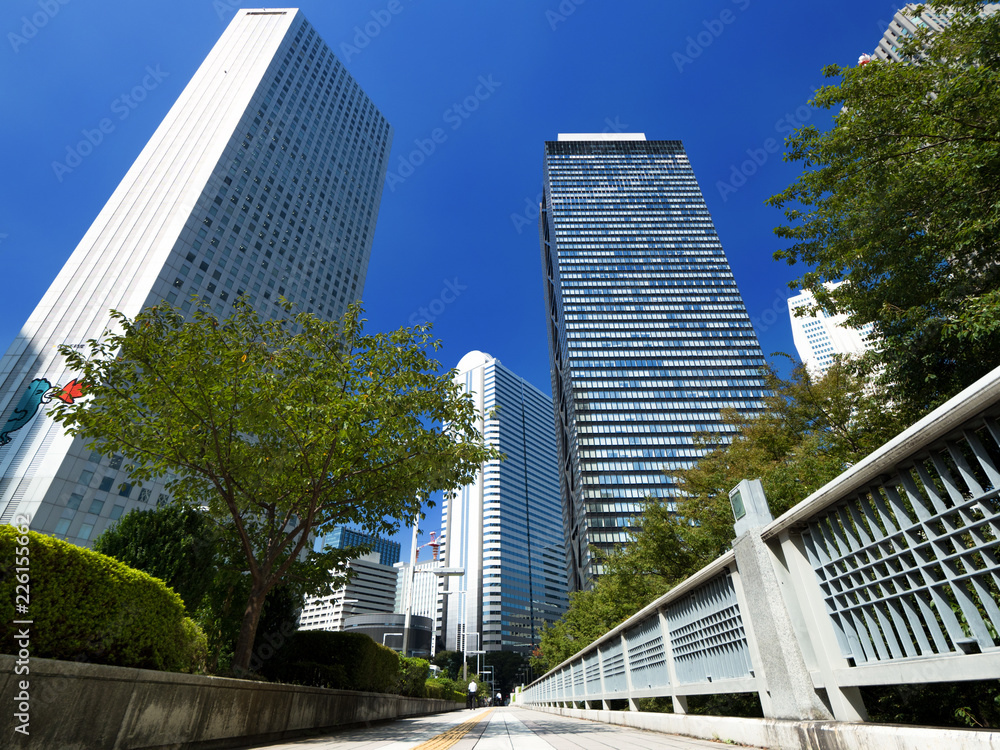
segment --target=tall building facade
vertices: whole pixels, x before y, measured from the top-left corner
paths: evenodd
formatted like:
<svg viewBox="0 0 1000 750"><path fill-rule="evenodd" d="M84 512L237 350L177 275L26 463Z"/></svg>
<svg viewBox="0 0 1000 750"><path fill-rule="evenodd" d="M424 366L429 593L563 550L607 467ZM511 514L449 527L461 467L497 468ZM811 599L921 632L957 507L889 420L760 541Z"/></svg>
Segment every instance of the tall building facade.
<svg viewBox="0 0 1000 750"><path fill-rule="evenodd" d="M351 578L345 585L331 594L319 597L307 596L299 618L299 625L301 630L344 630L344 619L355 615L392 613L396 595L398 571L396 567L379 563L379 553L373 552L348 562L348 567L351 571Z"/></svg>
<svg viewBox="0 0 1000 750"><path fill-rule="evenodd" d="M465 569L465 576L444 578L438 618L446 650L518 651L527 654L537 645L542 627L557 620L568 606L564 545L551 399L488 355L475 350L462 358L457 367L456 381L474 398L485 440L506 455L506 459L486 462L472 483L445 497L442 512L442 555L444 567Z"/></svg>
<svg viewBox="0 0 1000 750"><path fill-rule="evenodd" d="M821 310L809 316L797 314L800 309L812 307L815 303L815 297L811 292L804 290L787 300L794 343L798 354L811 376L821 378L833 363L835 355L859 355L870 348L869 338L873 330L873 324L869 323L859 329L848 326L846 322L848 316L844 314L830 315ZM840 284L826 284L830 290L834 289Z"/></svg>
<svg viewBox="0 0 1000 750"><path fill-rule="evenodd" d="M885 61L898 62L902 59L899 53L902 46L908 39L916 35L918 31L926 29L935 34L941 32L952 23L953 13L946 9L929 7L922 4L908 3L895 14L873 54L874 58ZM1000 10L1000 3L984 3L980 12L984 15L990 15Z"/></svg>
<svg viewBox="0 0 1000 750"><path fill-rule="evenodd" d="M52 399L73 401L81 390L54 347L63 344L80 347L106 330L112 308L134 317L143 307L166 301L190 310L193 296L223 317L242 294L265 319L285 316L277 300L283 296L303 310L334 320L362 293L392 136L389 124L298 10L240 10L137 158L0 361L0 523L27 513L32 528L85 546L123 512L167 501L161 484L135 486L121 469L121 458L87 452L82 441L71 439L45 413Z"/></svg>
<svg viewBox="0 0 1000 750"><path fill-rule="evenodd" d="M648 497L671 499L677 491L666 471L688 467L704 453L694 438L700 433L726 433L719 410L727 408L753 414L762 410L764 358L685 150L679 141L646 141L644 134L560 134L558 141L545 142L543 201L539 220L562 501L571 589L586 588L601 571L600 554L629 539L629 530Z"/></svg>
<svg viewBox="0 0 1000 750"><path fill-rule="evenodd" d="M363 533L345 526L335 526L326 530L316 541L316 552L325 549L343 549L351 547L366 546L373 552L378 554L378 560L381 565L394 566L399 562L400 554L400 543L394 541Z"/></svg>
<svg viewBox="0 0 1000 750"><path fill-rule="evenodd" d="M411 573L409 562L400 562L395 564L397 571L397 587L393 612L402 614L406 613L408 603L412 603L412 615L436 619L442 578L432 573L442 565L437 559L416 564L412 577L413 586L412 599L410 597Z"/></svg>

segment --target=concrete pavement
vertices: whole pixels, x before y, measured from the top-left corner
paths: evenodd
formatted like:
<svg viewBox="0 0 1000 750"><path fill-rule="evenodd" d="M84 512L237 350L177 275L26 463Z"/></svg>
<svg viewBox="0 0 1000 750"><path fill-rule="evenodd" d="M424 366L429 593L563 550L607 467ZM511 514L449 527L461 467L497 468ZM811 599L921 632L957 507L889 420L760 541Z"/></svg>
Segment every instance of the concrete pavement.
<svg viewBox="0 0 1000 750"><path fill-rule="evenodd" d="M254 747L248 750L379 750L549 750L717 750L726 746L722 743L613 726L584 720L562 717L521 708L503 708L469 710L401 720L370 727L351 729L311 738Z"/></svg>

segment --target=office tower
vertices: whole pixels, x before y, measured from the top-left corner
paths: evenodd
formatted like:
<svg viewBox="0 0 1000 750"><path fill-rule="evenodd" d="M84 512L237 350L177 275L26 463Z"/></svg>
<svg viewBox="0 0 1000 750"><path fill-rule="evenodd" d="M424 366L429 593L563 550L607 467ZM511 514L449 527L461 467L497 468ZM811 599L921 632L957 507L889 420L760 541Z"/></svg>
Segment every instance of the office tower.
<svg viewBox="0 0 1000 750"><path fill-rule="evenodd" d="M440 582L440 578L431 572L435 569L441 569L440 561L433 560L416 564L413 582L412 615L435 618L437 610ZM409 596L410 579L410 564L406 562L399 562L394 565L398 571L397 580L397 587L393 612L405 614Z"/></svg>
<svg viewBox="0 0 1000 750"><path fill-rule="evenodd" d="M331 594L319 597L307 596L299 618L300 630L344 630L344 618L355 615L392 613L397 585L397 568L379 563L379 553L373 552L348 562L352 575L349 582Z"/></svg>
<svg viewBox="0 0 1000 750"><path fill-rule="evenodd" d="M316 541L315 546L317 552L323 549L342 549L364 545L370 547L372 552L378 553L378 562L383 565L394 566L399 562L400 552L400 543L363 533L345 526L335 526L326 530Z"/></svg>
<svg viewBox="0 0 1000 750"><path fill-rule="evenodd" d="M455 380L474 398L485 440L506 455L506 459L486 462L472 483L445 497L442 512L442 553L444 567L465 569L464 577L446 577L441 598L440 621L445 650L518 651L527 655L538 642L543 625L557 620L567 608L564 538L562 527L551 399L509 370L492 356L474 350L461 358Z"/></svg>
<svg viewBox="0 0 1000 750"><path fill-rule="evenodd" d="M897 62L901 60L899 52L901 46L921 29L928 29L934 33L941 32L950 25L953 16L952 12L946 9L931 8L921 4L908 3L895 14L873 54L879 60ZM985 3L980 12L984 15L989 15L1000 9L1000 4Z"/></svg>
<svg viewBox="0 0 1000 750"><path fill-rule="evenodd" d="M821 378L833 363L835 355L860 355L870 347L868 340L874 328L870 322L860 329L846 326L847 314L830 315L821 310L810 316L800 316L795 313L803 307L810 307L815 304L815 296L810 292L805 290L787 300L794 343L799 356L812 377ZM832 292L839 284L825 284Z"/></svg>
<svg viewBox="0 0 1000 750"><path fill-rule="evenodd" d="M571 589L585 588L600 571L600 553L629 540L629 530L648 497L674 498L674 481L663 472L689 467L704 452L694 439L700 433L726 433L719 410L729 408L752 414L761 410L764 384L759 371L766 364L727 260L682 144L678 141L646 141L643 134L560 134L558 141L545 142L544 185L540 229L561 487ZM598 559L592 561L591 548L598 550Z"/></svg>
<svg viewBox="0 0 1000 750"><path fill-rule="evenodd" d="M66 371L56 345L82 346L105 331L112 307L132 317L145 307L165 300L189 311L193 294L219 316L227 316L240 294L265 318L281 318L280 296L324 318L335 319L362 293L392 134L391 127L298 10L293 10L240 10L181 94L65 264L0 363L0 522L9 522L17 512L31 514L31 528L85 545L126 510L150 507L167 499L162 484L133 485L121 470L120 456L103 457L86 450L83 441L69 439L45 412L53 398L72 399L78 393L73 372Z"/></svg>

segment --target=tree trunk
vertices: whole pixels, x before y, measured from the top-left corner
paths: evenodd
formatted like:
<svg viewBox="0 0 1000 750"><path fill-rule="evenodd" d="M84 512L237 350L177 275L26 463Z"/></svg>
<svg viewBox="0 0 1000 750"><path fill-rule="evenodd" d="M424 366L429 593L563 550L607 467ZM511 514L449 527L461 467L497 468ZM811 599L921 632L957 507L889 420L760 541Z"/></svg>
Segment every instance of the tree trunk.
<svg viewBox="0 0 1000 750"><path fill-rule="evenodd" d="M232 672L237 676L242 676L251 671L251 667L258 668L259 664L251 665L256 632L268 589L255 583L251 588L232 662Z"/></svg>

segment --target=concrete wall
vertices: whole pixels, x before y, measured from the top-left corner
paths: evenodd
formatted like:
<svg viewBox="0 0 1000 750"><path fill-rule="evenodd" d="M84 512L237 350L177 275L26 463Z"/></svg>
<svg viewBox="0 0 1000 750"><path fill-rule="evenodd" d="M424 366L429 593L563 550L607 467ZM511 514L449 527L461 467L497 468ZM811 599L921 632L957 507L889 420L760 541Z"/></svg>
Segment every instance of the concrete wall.
<svg viewBox="0 0 1000 750"><path fill-rule="evenodd" d="M572 709L519 704L525 709L647 730L777 750L995 750L1000 747L1000 732L987 730L946 729L916 726L828 721L798 721L619 711Z"/></svg>
<svg viewBox="0 0 1000 750"><path fill-rule="evenodd" d="M465 705L449 701L417 699L393 695L333 690L32 658L27 675L15 673L16 657L0 654L0 748L132 750L142 748L178 749L197 746L198 750L232 747L299 736L321 729L461 709ZM15 730L25 722L17 717L27 701L28 735ZM23 691L21 681L30 683Z"/></svg>

